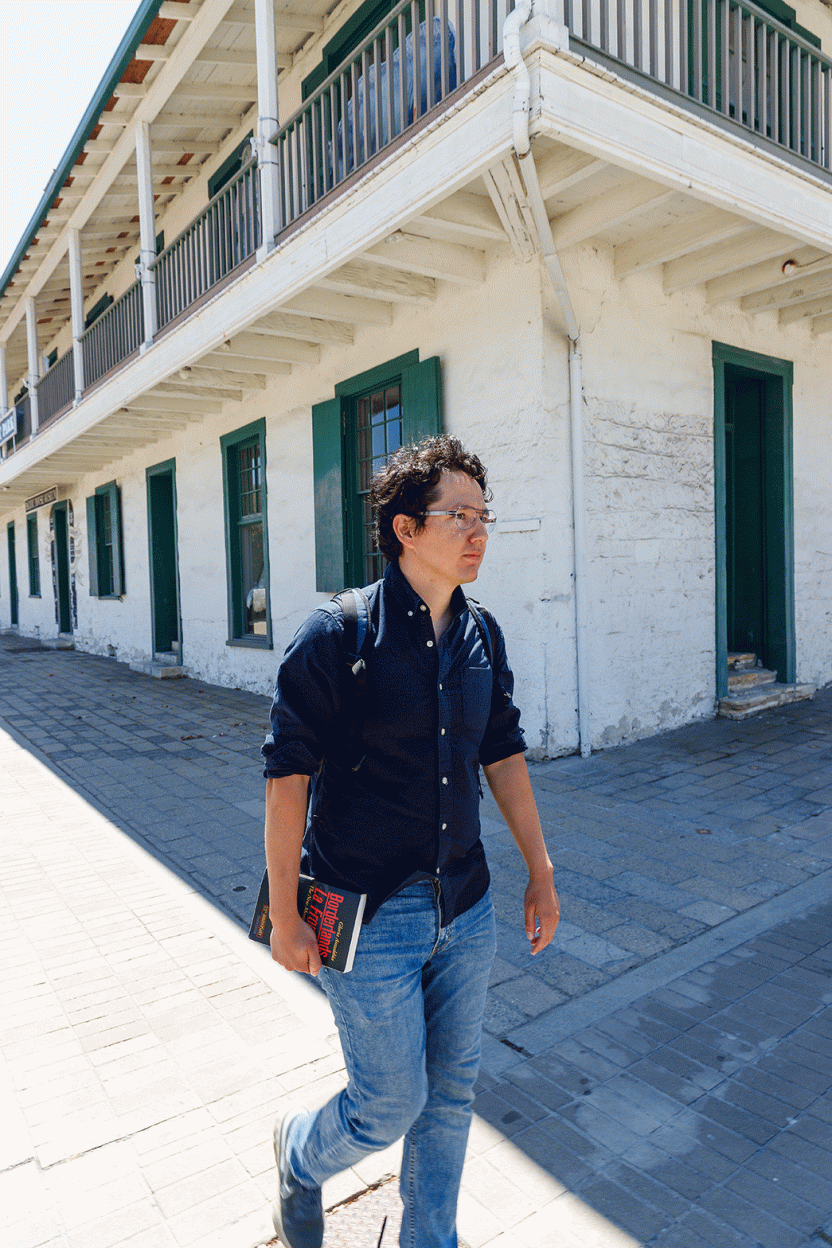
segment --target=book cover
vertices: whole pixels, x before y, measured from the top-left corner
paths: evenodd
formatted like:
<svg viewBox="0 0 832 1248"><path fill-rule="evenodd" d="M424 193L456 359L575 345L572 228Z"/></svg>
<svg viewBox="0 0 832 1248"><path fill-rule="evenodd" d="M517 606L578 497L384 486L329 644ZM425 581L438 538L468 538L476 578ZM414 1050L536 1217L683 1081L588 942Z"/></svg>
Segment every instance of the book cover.
<svg viewBox="0 0 832 1248"><path fill-rule="evenodd" d="M298 910L300 915L315 931L322 964L345 974L352 968L367 895L331 886L305 875L300 875L298 887ZM269 917L269 898L268 875L264 873L249 933L251 939L269 946L272 927Z"/></svg>

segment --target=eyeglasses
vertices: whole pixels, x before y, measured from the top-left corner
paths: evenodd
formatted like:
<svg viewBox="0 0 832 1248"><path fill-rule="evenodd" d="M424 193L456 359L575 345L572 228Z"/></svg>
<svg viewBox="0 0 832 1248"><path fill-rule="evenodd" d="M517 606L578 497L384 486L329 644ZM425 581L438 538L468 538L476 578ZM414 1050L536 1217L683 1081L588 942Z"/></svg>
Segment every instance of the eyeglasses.
<svg viewBox="0 0 832 1248"><path fill-rule="evenodd" d="M496 514L489 509L478 509L471 506L463 506L453 510L430 510L419 514L423 516L453 516L458 531L469 532L478 518L488 532L492 531L497 519Z"/></svg>

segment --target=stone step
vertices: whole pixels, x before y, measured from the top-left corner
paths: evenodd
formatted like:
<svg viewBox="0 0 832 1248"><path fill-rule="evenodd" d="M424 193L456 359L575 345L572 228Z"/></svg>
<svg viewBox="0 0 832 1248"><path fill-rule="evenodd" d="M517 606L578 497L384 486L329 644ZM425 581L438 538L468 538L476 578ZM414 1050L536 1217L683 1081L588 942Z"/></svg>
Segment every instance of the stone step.
<svg viewBox="0 0 832 1248"><path fill-rule="evenodd" d="M757 658L756 654L744 652L729 652L728 657L728 666L729 670L743 670L756 667Z"/></svg>
<svg viewBox="0 0 832 1248"><path fill-rule="evenodd" d="M59 633L56 638L42 638L42 645L46 648L58 650L74 650L74 641L72 633Z"/></svg>
<svg viewBox="0 0 832 1248"><path fill-rule="evenodd" d="M183 667L168 663L162 663L154 661L140 661L132 661L129 665L130 670L139 673L148 675L157 679L167 679L184 678L188 675Z"/></svg>
<svg viewBox="0 0 832 1248"><path fill-rule="evenodd" d="M759 686L730 692L727 696L719 700L717 709L720 716L738 720L747 718L764 710L801 700L813 699L816 690L814 684L783 684L775 682Z"/></svg>
<svg viewBox="0 0 832 1248"><path fill-rule="evenodd" d="M730 691L767 685L776 681L776 672L767 669L753 667L748 668L729 670L728 679L728 687Z"/></svg>

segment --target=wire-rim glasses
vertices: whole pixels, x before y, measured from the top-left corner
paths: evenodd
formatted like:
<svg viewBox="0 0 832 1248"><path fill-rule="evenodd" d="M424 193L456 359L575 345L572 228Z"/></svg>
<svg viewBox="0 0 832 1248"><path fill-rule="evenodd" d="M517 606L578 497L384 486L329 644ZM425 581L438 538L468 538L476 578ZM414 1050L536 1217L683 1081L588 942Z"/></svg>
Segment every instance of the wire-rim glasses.
<svg viewBox="0 0 832 1248"><path fill-rule="evenodd" d="M461 532L469 532L479 518L488 533L493 531L497 518L495 513L489 509L478 509L471 506L462 506L452 510L430 510L419 514L423 517L432 516L453 516L457 529Z"/></svg>

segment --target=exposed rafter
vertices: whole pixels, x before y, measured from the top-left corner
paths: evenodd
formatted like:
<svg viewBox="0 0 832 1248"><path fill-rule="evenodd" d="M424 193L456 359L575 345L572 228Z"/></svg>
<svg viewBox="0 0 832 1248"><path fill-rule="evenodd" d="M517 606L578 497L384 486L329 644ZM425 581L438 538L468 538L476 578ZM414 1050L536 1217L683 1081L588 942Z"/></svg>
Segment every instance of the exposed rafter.
<svg viewBox="0 0 832 1248"><path fill-rule="evenodd" d="M747 223L720 210L708 209L694 217L673 222L629 243L615 248L614 259L615 276L619 279L639 270L651 268L698 251L710 245L722 244L747 230Z"/></svg>
<svg viewBox="0 0 832 1248"><path fill-rule="evenodd" d="M320 287L346 295L358 295L370 298L379 297L397 302L412 303L432 302L436 296L436 287L434 279L411 273L400 272L378 265L355 261L347 264L318 282Z"/></svg>
<svg viewBox="0 0 832 1248"><path fill-rule="evenodd" d="M378 299L367 298L346 293L338 294L325 290L312 288L296 296L284 305L286 311L315 318L319 317L354 325L377 327L388 327L392 322L392 304Z"/></svg>
<svg viewBox="0 0 832 1248"><path fill-rule="evenodd" d="M639 178L627 182L614 190L591 199L568 211L551 223L555 245L563 249L593 237L613 227L630 220L644 212L658 208L672 198L675 193Z"/></svg>

